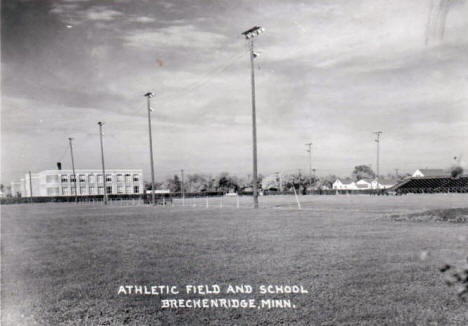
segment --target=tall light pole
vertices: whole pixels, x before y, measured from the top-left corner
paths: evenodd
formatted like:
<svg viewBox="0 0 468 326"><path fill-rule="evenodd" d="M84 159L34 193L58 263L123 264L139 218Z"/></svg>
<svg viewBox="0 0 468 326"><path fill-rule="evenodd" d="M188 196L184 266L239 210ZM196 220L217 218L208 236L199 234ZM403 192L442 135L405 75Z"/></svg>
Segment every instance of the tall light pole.
<svg viewBox="0 0 468 326"><path fill-rule="evenodd" d="M99 128L100 141L101 155L102 166L103 182L103 194L104 204L107 205L107 195L106 184L105 165L104 160L103 141L102 137L103 135L102 130L102 126L105 124L102 122L98 122Z"/></svg>
<svg viewBox="0 0 468 326"><path fill-rule="evenodd" d="M379 175L380 171L379 170L380 148L380 137L383 132L381 131L377 131L373 133L376 134L377 138L376 137L375 141L377 144L377 155L376 159L377 167L376 169L377 173L377 177L376 179L377 183L376 187L378 191L379 189Z"/></svg>
<svg viewBox="0 0 468 326"><path fill-rule="evenodd" d="M29 173L29 180L30 196L30 202L33 203L33 197L32 182L32 175L30 170Z"/></svg>
<svg viewBox="0 0 468 326"><path fill-rule="evenodd" d="M155 204L155 190L154 169L153 149L152 140L151 119L151 109L150 100L154 95L154 93L150 92L148 92L143 96L147 97L147 110L149 134L149 140L150 160L151 169L152 187L152 202L154 206Z"/></svg>
<svg viewBox="0 0 468 326"><path fill-rule="evenodd" d="M308 147L306 150L307 154L308 152L309 160L309 177L311 181L312 175L312 170L311 159L312 147L312 143L308 143L304 144Z"/></svg>
<svg viewBox="0 0 468 326"><path fill-rule="evenodd" d="M76 202L78 201L77 194L77 182L76 182L77 177L75 171L74 161L73 150L72 142L73 138L70 137L68 138L69 142L70 150L72 166L72 170L74 179L75 199L75 203Z"/></svg>
<svg viewBox="0 0 468 326"><path fill-rule="evenodd" d="M184 207L185 205L185 197L184 180L184 171L185 170L181 169L181 187L182 203Z"/></svg>
<svg viewBox="0 0 468 326"><path fill-rule="evenodd" d="M252 123L253 145L253 192L254 208L258 208L258 200L257 177L257 146L256 123L256 119L255 96L255 87L254 64L254 58L257 56L254 52L254 37L260 35L264 30L263 28L257 25L242 33L245 38L250 41L250 52L251 74L251 80L252 102Z"/></svg>

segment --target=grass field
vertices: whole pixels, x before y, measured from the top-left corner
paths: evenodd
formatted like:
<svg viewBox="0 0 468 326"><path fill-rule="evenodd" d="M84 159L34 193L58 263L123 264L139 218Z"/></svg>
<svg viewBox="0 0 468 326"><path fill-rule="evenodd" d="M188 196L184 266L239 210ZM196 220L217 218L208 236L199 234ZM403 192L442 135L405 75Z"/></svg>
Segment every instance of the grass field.
<svg viewBox="0 0 468 326"><path fill-rule="evenodd" d="M391 214L406 214L430 209L468 207L468 195L433 195L395 197L355 196L300 196L302 210L296 209L294 197L261 197L261 209L242 208L250 204L251 198L242 198L238 210L236 199L225 199L221 209L219 199L212 199L207 209L203 199L188 200L185 207L112 206L61 204L13 205L1 207L2 263L2 325L306 325L468 325L468 305L457 298L454 289L446 286L438 269L446 262L462 262L468 254L468 223L450 223L394 221L388 218ZM309 294L233 295L239 298L289 298L295 305L296 309L233 309L217 308L195 309L182 308L161 309L161 296L117 295L119 286L127 284L154 285L218 284L223 287L229 284L249 284L255 288L262 284L295 284L304 286ZM429 253L427 259L420 260L422 250Z"/></svg>

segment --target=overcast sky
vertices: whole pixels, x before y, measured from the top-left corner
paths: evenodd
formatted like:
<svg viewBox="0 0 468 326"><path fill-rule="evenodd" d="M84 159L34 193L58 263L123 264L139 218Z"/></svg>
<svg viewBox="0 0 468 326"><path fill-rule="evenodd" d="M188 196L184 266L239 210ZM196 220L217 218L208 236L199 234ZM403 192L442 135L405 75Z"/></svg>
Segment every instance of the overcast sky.
<svg viewBox="0 0 468 326"><path fill-rule="evenodd" d="M381 172L411 171L421 167L450 167L454 157L464 153L463 162L468 160L468 1L457 0L402 0L341 0L279 1L189 0L166 1L124 0L9 0L2 3L2 183L8 183L30 170L54 169L57 161L62 160L65 168L71 168L67 137L74 137L75 168L100 168L100 153L97 121L104 121L104 140L106 168L142 168L149 180L149 158L145 92L154 91L152 116L157 180L184 169L188 173L216 173L225 171L242 176L250 175L252 168L250 74L248 44L239 33L257 24L266 29L254 42L260 55L256 60L256 75L259 173L268 174L277 171L307 170L308 164L305 143L313 142L312 163L318 174L349 175L356 164L371 164L375 168L376 152L373 131L383 130L381 145Z"/></svg>

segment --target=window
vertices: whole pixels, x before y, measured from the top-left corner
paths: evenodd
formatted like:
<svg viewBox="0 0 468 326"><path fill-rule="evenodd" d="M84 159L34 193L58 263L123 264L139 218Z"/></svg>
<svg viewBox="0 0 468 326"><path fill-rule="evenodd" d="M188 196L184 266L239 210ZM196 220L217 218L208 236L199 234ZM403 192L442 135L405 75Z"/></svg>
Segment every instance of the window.
<svg viewBox="0 0 468 326"><path fill-rule="evenodd" d="M123 175L121 174L117 174L117 182L123 182L124 180Z"/></svg>
<svg viewBox="0 0 468 326"><path fill-rule="evenodd" d="M76 178L75 175L71 174L73 175L70 175L70 182L74 182L72 183L76 182Z"/></svg>
<svg viewBox="0 0 468 326"><path fill-rule="evenodd" d="M112 182L112 175L108 174L106 174L106 182Z"/></svg>
<svg viewBox="0 0 468 326"><path fill-rule="evenodd" d="M96 192L96 188L94 186L90 186L89 189L89 193L90 195L94 195L96 194L95 190Z"/></svg>
<svg viewBox="0 0 468 326"><path fill-rule="evenodd" d="M82 195L86 195L87 194L86 191L86 187L82 186L81 188L80 186L80 194Z"/></svg>
<svg viewBox="0 0 468 326"><path fill-rule="evenodd" d="M57 183L58 181L58 175L47 175L46 178L46 183Z"/></svg>
<svg viewBox="0 0 468 326"><path fill-rule="evenodd" d="M103 186L99 186L98 189L98 193L99 195L103 195L104 193L104 187Z"/></svg>
<svg viewBox="0 0 468 326"><path fill-rule="evenodd" d="M61 178L61 182L63 183L67 183L68 181L68 176L66 175L62 175Z"/></svg>
<svg viewBox="0 0 468 326"><path fill-rule="evenodd" d="M103 183L103 175L102 174L98 174L97 177L97 182L101 184Z"/></svg>
<svg viewBox="0 0 468 326"><path fill-rule="evenodd" d="M107 194L111 194L112 192L112 186L107 186L106 189Z"/></svg>
<svg viewBox="0 0 468 326"><path fill-rule="evenodd" d="M82 174L80 174L79 177L79 182L81 183L85 183L86 181L86 176Z"/></svg>
<svg viewBox="0 0 468 326"><path fill-rule="evenodd" d="M88 175L88 183L95 183L96 179L96 176L94 175Z"/></svg>
<svg viewBox="0 0 468 326"><path fill-rule="evenodd" d="M118 186L117 189L117 193L119 194L123 194L124 192L124 187L122 186Z"/></svg>
<svg viewBox="0 0 468 326"><path fill-rule="evenodd" d="M134 174L133 177L133 181L139 181L139 175L138 174Z"/></svg>
<svg viewBox="0 0 468 326"><path fill-rule="evenodd" d="M127 183L131 183L132 178L131 180L131 174L125 174L125 182Z"/></svg>
<svg viewBox="0 0 468 326"><path fill-rule="evenodd" d="M139 186L134 186L134 193L139 193Z"/></svg>
<svg viewBox="0 0 468 326"><path fill-rule="evenodd" d="M128 194L131 194L132 192L132 187L128 186L126 187L126 191L124 191Z"/></svg>
<svg viewBox="0 0 468 326"><path fill-rule="evenodd" d="M69 194L68 188L64 187L63 189L62 187L62 195L66 196L70 195Z"/></svg>
<svg viewBox="0 0 468 326"><path fill-rule="evenodd" d="M75 188L73 187L71 187L71 195L75 195Z"/></svg>

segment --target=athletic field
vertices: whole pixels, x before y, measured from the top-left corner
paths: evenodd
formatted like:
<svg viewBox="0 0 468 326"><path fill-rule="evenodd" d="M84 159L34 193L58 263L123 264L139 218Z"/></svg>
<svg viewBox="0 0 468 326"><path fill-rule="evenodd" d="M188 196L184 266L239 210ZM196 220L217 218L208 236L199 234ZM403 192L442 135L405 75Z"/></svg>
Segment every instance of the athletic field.
<svg viewBox="0 0 468 326"><path fill-rule="evenodd" d="M464 194L432 194L428 195L388 196L348 195L334 196L299 196L301 211L294 196L261 197L259 210L250 209L252 198L232 198L186 199L183 207L180 199L167 207L138 206L134 203L114 203L107 207L96 204L36 204L1 206L2 264L2 325L445 325L468 325L468 304L457 297L454 288L446 285L439 269L445 263L460 263L468 256L468 223L392 221L391 214L407 214L431 209L468 207L468 196ZM184 289L186 285L214 285L224 289L229 285L250 285L255 290L252 294L215 295L163 294L159 295L119 294L120 285L169 285ZM257 303L269 299L292 303L296 307L256 308L164 308L162 300L200 298L218 298L255 299ZM309 293L295 294L261 294L257 291L261 285L301 285Z"/></svg>

